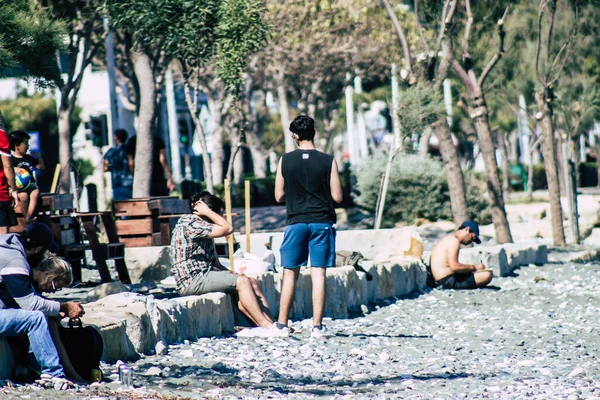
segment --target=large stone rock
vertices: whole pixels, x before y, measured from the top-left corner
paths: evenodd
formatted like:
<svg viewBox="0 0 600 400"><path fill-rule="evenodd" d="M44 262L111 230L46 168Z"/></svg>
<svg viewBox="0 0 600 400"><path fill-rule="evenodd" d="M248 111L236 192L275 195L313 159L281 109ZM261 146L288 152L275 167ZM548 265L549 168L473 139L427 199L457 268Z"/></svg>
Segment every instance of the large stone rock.
<svg viewBox="0 0 600 400"><path fill-rule="evenodd" d="M153 246L151 247L135 247L125 248L125 259L131 280L134 284L152 280L159 281L170 275L170 259L169 246Z"/></svg>
<svg viewBox="0 0 600 400"><path fill-rule="evenodd" d="M412 227L404 227L406 228L370 230L355 230L337 231L336 242L336 250L360 251L366 259L381 262L387 261L390 257L403 256L421 257L423 249L423 242L416 228ZM251 234L251 244L250 253L260 256L265 252L264 243L269 242L274 253L278 257L283 238L283 232L272 232L268 233L257 233ZM246 239L245 235L237 234L236 239L240 244L242 248L245 248Z"/></svg>
<svg viewBox="0 0 600 400"><path fill-rule="evenodd" d="M123 293L131 290L120 281L116 281L114 282L110 282L99 285L93 289L88 292L86 297L88 302L93 302L110 295L114 294Z"/></svg>

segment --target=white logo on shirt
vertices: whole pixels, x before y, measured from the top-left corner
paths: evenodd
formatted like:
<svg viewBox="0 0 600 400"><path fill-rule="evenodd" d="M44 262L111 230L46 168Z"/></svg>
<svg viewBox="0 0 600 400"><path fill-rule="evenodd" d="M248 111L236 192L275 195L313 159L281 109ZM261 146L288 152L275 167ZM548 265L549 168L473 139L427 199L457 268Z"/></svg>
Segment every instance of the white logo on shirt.
<svg viewBox="0 0 600 400"><path fill-rule="evenodd" d="M309 154L307 153L303 153L302 156L302 158L306 160L307 159L309 159Z"/></svg>

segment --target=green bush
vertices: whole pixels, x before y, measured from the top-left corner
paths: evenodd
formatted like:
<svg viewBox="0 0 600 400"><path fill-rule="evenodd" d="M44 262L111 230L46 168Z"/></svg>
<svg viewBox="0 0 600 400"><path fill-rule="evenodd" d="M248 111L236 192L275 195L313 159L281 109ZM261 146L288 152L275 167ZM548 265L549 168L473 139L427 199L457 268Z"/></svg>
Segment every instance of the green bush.
<svg viewBox="0 0 600 400"><path fill-rule="evenodd" d="M425 159L415 155L399 154L393 161L382 222L382 227L392 227L400 221L412 224L418 217L432 221L441 220L453 220L445 169L441 163L432 159ZM377 199L382 177L385 171L386 156L379 156L371 159L357 168L355 172L357 177L355 196L355 203L373 212L375 211ZM482 195L482 190L474 175L468 173L465 177L467 195L470 217L483 224L491 222L491 218L488 205Z"/></svg>

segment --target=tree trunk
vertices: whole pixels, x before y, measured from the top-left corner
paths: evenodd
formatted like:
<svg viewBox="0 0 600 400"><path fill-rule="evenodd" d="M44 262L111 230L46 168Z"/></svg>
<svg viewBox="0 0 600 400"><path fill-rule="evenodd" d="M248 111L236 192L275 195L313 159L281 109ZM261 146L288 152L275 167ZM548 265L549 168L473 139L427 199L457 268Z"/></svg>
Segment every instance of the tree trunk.
<svg viewBox="0 0 600 400"><path fill-rule="evenodd" d="M421 137L419 141L419 155L423 158L427 158L429 155L429 145L430 139L433 133L431 129L430 128L426 128L421 136Z"/></svg>
<svg viewBox="0 0 600 400"><path fill-rule="evenodd" d="M454 222L458 226L469 219L466 197L465 192L464 180L460 163L455 147L452 141L450 129L444 115L437 120L433 127L433 131L437 138L439 143L440 152L446 169L449 191Z"/></svg>
<svg viewBox="0 0 600 400"><path fill-rule="evenodd" d="M133 191L133 198L149 197L150 193L150 186L153 162L152 158L153 154L153 141L151 130L155 109L155 89L153 73L149 57L139 47L131 52L131 59L133 63L135 76L140 84L140 93L138 119L135 160Z"/></svg>
<svg viewBox="0 0 600 400"><path fill-rule="evenodd" d="M58 121L59 143L59 162L61 166L61 176L59 186L60 193L65 193L69 192L72 155L71 136L69 120L70 111L64 102L62 100L58 113Z"/></svg>
<svg viewBox="0 0 600 400"><path fill-rule="evenodd" d="M192 100L190 85L186 82L184 85L185 96L187 105L193 120L201 147L202 151L202 156L204 175L207 189L210 193L214 193L214 189L212 169L210 157L206 141L206 133L198 115L197 105L197 101ZM198 96L197 91L194 91L194 96Z"/></svg>
<svg viewBox="0 0 600 400"><path fill-rule="evenodd" d="M509 152L507 146L507 139L502 131L498 132L498 137L499 145L502 157L502 186L503 200L505 204L508 202L509 182L509 167L508 156Z"/></svg>
<svg viewBox="0 0 600 400"><path fill-rule="evenodd" d="M230 183L233 182L234 172L234 167L235 159L237 158L239 150L240 150L240 146L232 144L231 147L231 153L228 165L226 176Z"/></svg>
<svg viewBox="0 0 600 400"><path fill-rule="evenodd" d="M533 188L534 166L534 159L533 157L534 147L536 144L536 137L532 134L530 139L529 150L530 153L528 159L528 165L527 188L527 195L530 200L533 198Z"/></svg>
<svg viewBox="0 0 600 400"><path fill-rule="evenodd" d="M278 101L280 112L280 118L283 131L285 147L285 152L289 152L294 150L294 142L289 131L289 127L291 122L289 111L289 107L287 97L287 88L281 83L277 84Z"/></svg>
<svg viewBox="0 0 600 400"><path fill-rule="evenodd" d="M540 122L543 138L543 153L545 170L549 194L550 207L553 242L554 246L565 246L566 244L563 223L563 213L560 198L560 192L558 179L557 152L556 143L554 135L554 129L552 121L552 113L551 104L548 104L543 93L536 93L536 101L540 112L542 112L543 116Z"/></svg>
<svg viewBox="0 0 600 400"><path fill-rule="evenodd" d="M222 184L224 179L223 168L224 156L223 145L224 131L222 121L222 116L223 106L222 102L217 99L213 98L207 92L207 102L213 129L212 134L212 143L213 145L211 161L211 167L213 180L213 184Z"/></svg>
<svg viewBox="0 0 600 400"><path fill-rule="evenodd" d="M472 99L479 99L480 103L472 110L471 117L475 125L478 136L479 145L484 162L487 186L492 218L496 234L496 240L497 244L513 242L505 210L501 184L498 172L498 166L495 154L495 148L489 126L488 117L488 111L485 105L481 91L477 91L471 94Z"/></svg>
<svg viewBox="0 0 600 400"><path fill-rule="evenodd" d="M233 182L238 185L242 183L244 179L244 165L243 161L244 157L244 150L241 146L239 150L239 151L233 162Z"/></svg>

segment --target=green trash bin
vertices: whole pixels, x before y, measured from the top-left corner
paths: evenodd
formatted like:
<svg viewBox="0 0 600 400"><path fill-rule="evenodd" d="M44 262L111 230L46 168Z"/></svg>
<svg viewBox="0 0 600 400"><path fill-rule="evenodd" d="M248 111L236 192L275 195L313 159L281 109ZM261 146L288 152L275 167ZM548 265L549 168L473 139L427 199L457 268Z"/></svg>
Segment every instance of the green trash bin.
<svg viewBox="0 0 600 400"><path fill-rule="evenodd" d="M522 186L524 191L528 191L527 178L527 173L526 169L524 165L519 163L520 164L516 164L510 165L509 170L509 185L514 189L515 187Z"/></svg>

